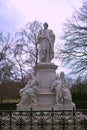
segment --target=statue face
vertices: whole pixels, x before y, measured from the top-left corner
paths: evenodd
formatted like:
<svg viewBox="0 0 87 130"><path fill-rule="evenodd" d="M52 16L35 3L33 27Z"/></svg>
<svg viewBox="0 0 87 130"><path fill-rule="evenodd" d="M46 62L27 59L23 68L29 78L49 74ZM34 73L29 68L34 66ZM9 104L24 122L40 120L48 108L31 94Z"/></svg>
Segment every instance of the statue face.
<svg viewBox="0 0 87 130"><path fill-rule="evenodd" d="M43 24L44 28L48 28L48 24L46 23Z"/></svg>

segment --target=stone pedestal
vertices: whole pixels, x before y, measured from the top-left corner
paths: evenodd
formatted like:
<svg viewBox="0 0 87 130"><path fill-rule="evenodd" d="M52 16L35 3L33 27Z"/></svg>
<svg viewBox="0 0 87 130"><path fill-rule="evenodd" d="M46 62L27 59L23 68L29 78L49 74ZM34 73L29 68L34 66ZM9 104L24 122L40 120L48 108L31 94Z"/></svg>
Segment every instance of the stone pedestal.
<svg viewBox="0 0 87 130"><path fill-rule="evenodd" d="M56 110L71 110L76 109L76 107L74 103L72 102L69 104L58 104L57 106L57 104L53 106L53 109Z"/></svg>
<svg viewBox="0 0 87 130"><path fill-rule="evenodd" d="M34 68L37 74L37 77L36 75L38 82L39 80L39 93L37 99L37 104L27 105L17 105L17 110L30 110L31 106L33 110L51 110L52 107L55 103L55 95L52 91L50 85L51 87L51 83L55 80L56 74L56 70L58 66L54 65L56 64L50 63L43 63L39 64L36 66Z"/></svg>
<svg viewBox="0 0 87 130"><path fill-rule="evenodd" d="M35 65L35 69L37 73L37 78L39 82L39 87L40 93L38 95L38 105L40 109L41 107L41 109L46 107L47 111L49 107L51 108L55 103L55 95L52 91L51 88L51 83L55 80L56 74L56 70L58 66L54 65L56 64L50 63L44 63L42 64L43 63L39 64L36 66Z"/></svg>
<svg viewBox="0 0 87 130"><path fill-rule="evenodd" d="M31 109L32 108L34 110L51 110L53 108L55 110L73 110L73 107L75 110L75 104L71 102L72 103L66 104L56 104L56 94L52 92L51 87L51 83L54 82L56 75L56 70L58 66L54 65L56 64L50 63L39 63L38 65L34 67L35 70L37 75L36 76L36 77L39 82L39 89L38 87L39 92L37 98L37 102L36 104L26 105L18 104L17 106L17 110L27 111Z"/></svg>
<svg viewBox="0 0 87 130"><path fill-rule="evenodd" d="M40 88L49 88L52 81L54 81L56 76L56 70L58 66L54 65L56 64L50 63L41 63L34 67L35 71L36 69L37 76L37 80L38 78Z"/></svg>

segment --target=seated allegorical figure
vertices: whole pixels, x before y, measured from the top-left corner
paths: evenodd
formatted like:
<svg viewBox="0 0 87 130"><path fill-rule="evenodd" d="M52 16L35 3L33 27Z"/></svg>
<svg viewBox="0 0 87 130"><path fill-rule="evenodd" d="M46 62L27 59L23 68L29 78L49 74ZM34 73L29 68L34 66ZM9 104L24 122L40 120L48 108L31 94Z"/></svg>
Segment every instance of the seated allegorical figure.
<svg viewBox="0 0 87 130"><path fill-rule="evenodd" d="M27 104L25 105L32 105L33 103L33 105L36 104L37 104L37 96L39 91L38 90L38 86L39 84L36 78L32 76L32 74L29 75L29 80L25 87L21 89L20 88L20 92L21 100L19 104L23 105Z"/></svg>
<svg viewBox="0 0 87 130"><path fill-rule="evenodd" d="M55 96L56 102L57 106L60 102L62 98L62 97L61 93L62 95L61 90L61 83L59 79L59 77L56 77L55 81L51 84L51 89L54 93L55 91L56 97Z"/></svg>
<svg viewBox="0 0 87 130"><path fill-rule="evenodd" d="M66 81L64 77L64 72L62 72L61 71L60 76L61 77L57 78L56 79L52 85L51 84L51 89L54 90L55 90L56 96L56 104L62 103L63 104L68 104L72 102L72 97L70 92L69 85L68 87Z"/></svg>

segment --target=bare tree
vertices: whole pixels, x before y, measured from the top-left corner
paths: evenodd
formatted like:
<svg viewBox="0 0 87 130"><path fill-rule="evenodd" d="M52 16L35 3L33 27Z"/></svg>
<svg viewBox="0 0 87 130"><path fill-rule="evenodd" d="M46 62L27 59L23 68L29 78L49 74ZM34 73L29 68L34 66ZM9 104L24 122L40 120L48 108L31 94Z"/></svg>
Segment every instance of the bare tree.
<svg viewBox="0 0 87 130"><path fill-rule="evenodd" d="M37 37L39 30L43 28L42 27L41 23L37 22L39 21L33 21L35 22L30 23L32 22L28 22L24 28L20 29L20 31L16 33L15 41L13 49L15 62L16 64L17 62L16 67L18 67L20 72L21 72L21 77L23 78L24 73L27 74L28 74L30 69L34 66L37 65L38 57L38 50Z"/></svg>
<svg viewBox="0 0 87 130"><path fill-rule="evenodd" d="M78 74L79 74L79 76L83 77L85 75L86 77L87 73L87 0L85 1L84 1L82 6L79 10L75 10L74 15L73 13L72 18L67 20L65 24L64 22L64 33L62 37L62 39L63 39L65 43L63 48L60 51L61 56L62 60L62 63L65 65L67 65L72 68L72 72Z"/></svg>
<svg viewBox="0 0 87 130"><path fill-rule="evenodd" d="M24 52L29 56L27 58L29 59L27 60L29 64L30 62L31 66L37 65L38 57L38 50L37 37L39 30L42 29L42 26L40 22L36 21L33 22L31 23L32 22L28 22L25 27L24 29L23 27L19 33L17 33L18 38L16 42L19 44L22 44L23 46L23 52Z"/></svg>
<svg viewBox="0 0 87 130"><path fill-rule="evenodd" d="M10 58L11 56L11 52L12 54L11 49L11 47L13 43L13 39L12 39L10 34L9 33L5 34L2 33L4 32L0 32L0 83L4 83L8 81L9 79L10 81L13 74L12 72L13 66L13 65Z"/></svg>

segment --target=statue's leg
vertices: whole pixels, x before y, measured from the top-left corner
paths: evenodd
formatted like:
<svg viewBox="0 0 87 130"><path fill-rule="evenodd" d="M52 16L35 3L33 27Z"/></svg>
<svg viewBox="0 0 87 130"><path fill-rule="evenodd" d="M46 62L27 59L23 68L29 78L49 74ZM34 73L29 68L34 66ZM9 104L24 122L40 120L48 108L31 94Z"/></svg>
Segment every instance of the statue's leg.
<svg viewBox="0 0 87 130"><path fill-rule="evenodd" d="M31 98L33 104L36 104L37 102L37 96L35 95L34 94Z"/></svg>
<svg viewBox="0 0 87 130"><path fill-rule="evenodd" d="M58 104L58 94L56 94L56 104Z"/></svg>

